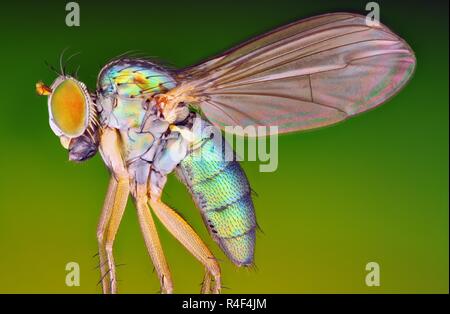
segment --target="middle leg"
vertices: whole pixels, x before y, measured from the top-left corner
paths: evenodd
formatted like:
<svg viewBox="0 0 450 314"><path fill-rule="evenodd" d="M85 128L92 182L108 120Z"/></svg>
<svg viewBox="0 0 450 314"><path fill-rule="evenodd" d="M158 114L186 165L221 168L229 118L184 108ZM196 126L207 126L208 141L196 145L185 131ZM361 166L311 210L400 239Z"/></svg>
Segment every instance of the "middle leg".
<svg viewBox="0 0 450 314"><path fill-rule="evenodd" d="M159 278L161 289L161 293L171 294L173 291L173 285L170 271L164 255L160 241L153 218L147 203L148 201L146 186L141 184L136 187L135 203L136 204L139 222L144 239L147 249Z"/></svg>
<svg viewBox="0 0 450 314"><path fill-rule="evenodd" d="M170 271L164 255L163 251L153 218L148 205L148 180L150 173L150 164L143 160L137 160L129 165L128 168L131 178L131 193L134 199L137 211L138 218L141 230L148 253L152 261L160 282L161 292L169 294L173 292L173 285Z"/></svg>

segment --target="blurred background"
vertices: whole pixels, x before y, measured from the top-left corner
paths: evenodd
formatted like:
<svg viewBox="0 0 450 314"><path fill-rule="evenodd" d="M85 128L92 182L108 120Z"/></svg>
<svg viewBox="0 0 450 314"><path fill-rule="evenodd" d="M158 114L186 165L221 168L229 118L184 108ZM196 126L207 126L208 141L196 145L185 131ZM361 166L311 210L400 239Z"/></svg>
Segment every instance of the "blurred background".
<svg viewBox="0 0 450 314"><path fill-rule="evenodd" d="M281 136L279 140L279 162L277 172L260 174L258 162L244 162L243 166L257 195L254 199L259 223L263 231L257 235L256 270L236 269L209 237L198 212L184 186L173 176L166 187L165 201L184 215L222 261L224 293L448 293L448 108L448 1L378 1L381 9L381 21L406 40L416 53L418 63L415 76L402 92L384 106L335 126L311 132ZM135 48L178 68L191 65L273 28L300 19L323 13L341 11L364 13L367 1L284 0L224 1L81 1L81 27L65 26L65 1L18 1L1 4L0 35L1 94L0 135L0 293L100 293L98 283L96 227L107 186L108 174L99 155L83 164L69 163L67 153L49 128L46 99L36 95L34 86L38 79L50 84L56 75L44 65L44 59L56 66L62 49L69 47L69 53L83 52L70 62L69 70L81 66L78 77L93 89L98 71L111 57ZM157 293L159 286L141 236L133 203L129 202L115 245L116 262L125 265L118 268L119 288L121 293ZM158 223L160 234L178 293L199 292L204 268ZM365 286L365 264L376 261L381 267L381 287ZM80 287L67 287L65 265L69 262L78 262L81 269Z"/></svg>

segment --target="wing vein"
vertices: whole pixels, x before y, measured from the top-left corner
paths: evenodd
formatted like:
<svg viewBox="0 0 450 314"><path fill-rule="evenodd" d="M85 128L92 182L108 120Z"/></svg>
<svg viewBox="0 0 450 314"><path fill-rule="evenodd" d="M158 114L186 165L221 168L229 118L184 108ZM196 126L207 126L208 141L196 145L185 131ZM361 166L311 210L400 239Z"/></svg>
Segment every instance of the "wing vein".
<svg viewBox="0 0 450 314"><path fill-rule="evenodd" d="M378 40L361 40L363 41L354 42L352 43L331 48L312 53L308 55L302 56L298 58L292 59L283 63L281 63L274 67L269 70L272 70L277 67L281 66L286 65L294 61L297 61L307 57L315 55L319 53L328 52L335 49L353 45L354 44L365 43L363 42L380 41ZM235 87L237 84L228 84L237 81L238 85L242 85L247 84L246 82L240 82L244 78L250 78L256 74L259 74L269 69L264 69L254 73L245 77L239 77L238 79L230 80L222 84L216 85L213 87L218 88L228 88ZM313 74L326 72L344 68L348 66L352 61L366 58L370 58L375 55L371 55L371 56L353 59L348 61L344 64L340 66L335 64L335 68L331 69L327 69L323 71L319 71L311 73L307 73L299 75L288 76L284 76L280 79L284 79L290 77L304 76L308 74ZM249 84L271 81L275 79L264 80L263 79L256 81L251 81L247 83ZM389 54L393 52L388 52L385 54ZM399 41L392 41L397 43Z"/></svg>
<svg viewBox="0 0 450 314"><path fill-rule="evenodd" d="M291 97L287 95L273 94L267 93L263 93L257 92L259 93L245 92L214 92L209 94L214 95L231 95L252 96L258 96L275 97L293 100L298 101L308 102L312 102L312 101L299 98L295 97ZM348 113L340 108L315 102L312 103L316 104L316 105L339 111L344 114L348 115ZM234 110L236 110L235 107L230 107ZM217 102L216 100L213 101Z"/></svg>
<svg viewBox="0 0 450 314"><path fill-rule="evenodd" d="M254 68L265 64L271 61L273 61L281 57L301 51L312 46L332 40L345 36L355 34L361 32L365 32L373 29L368 27L362 30L355 31L341 34L318 41L312 43L295 49L273 57L269 59L265 59L265 60L250 67L245 70L248 71ZM295 61L301 60L303 57L307 57L312 56L319 53L329 51L326 49L320 50L313 53L298 57L277 65L272 68L277 67L281 65L284 65L290 62ZM247 59L245 59L223 74L222 73L222 77L226 77L227 74L231 73L237 69L244 64ZM242 76L239 78L244 78L252 75L259 74L262 71L255 72L246 76ZM281 43L271 49L275 49L284 45L288 43ZM345 44L341 46L336 46L332 48L329 48L329 50L340 48L346 46ZM347 45L355 44L360 42L354 42ZM345 26L339 26L343 28L346 27L350 27L347 25ZM258 55L262 55L262 54L267 51L263 51ZM226 79L224 83L227 83ZM301 37L300 39L305 37Z"/></svg>

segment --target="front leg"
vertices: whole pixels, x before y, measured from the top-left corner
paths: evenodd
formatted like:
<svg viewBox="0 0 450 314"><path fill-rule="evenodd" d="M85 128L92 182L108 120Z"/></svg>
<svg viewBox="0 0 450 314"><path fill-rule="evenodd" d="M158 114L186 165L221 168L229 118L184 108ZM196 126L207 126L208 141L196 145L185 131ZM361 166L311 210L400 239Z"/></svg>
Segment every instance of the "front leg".
<svg viewBox="0 0 450 314"><path fill-rule="evenodd" d="M116 130L108 128L104 130L101 139L101 151L103 159L110 170L112 174L110 185L106 199L97 234L98 238L99 248L100 266L104 293L117 293L117 283L113 253L113 245L126 205L129 193L129 177L122 158L122 150L120 143L119 135Z"/></svg>
<svg viewBox="0 0 450 314"><path fill-rule="evenodd" d="M108 228L107 227L106 234L105 245L110 281L111 289L111 293L113 294L117 293L117 281L115 269L115 264L113 254L113 246L114 242L123 214L125 210L129 193L129 182L128 177L119 177L117 185L117 190L115 199Z"/></svg>
<svg viewBox="0 0 450 314"><path fill-rule="evenodd" d="M111 176L108 189L104 203L99 223L97 229L98 250L99 262L99 267L101 274L101 280L103 294L107 294L111 293L110 285L109 280L109 273L106 250L105 243L105 235L110 219L114 203L115 196L117 189L117 182L115 178Z"/></svg>

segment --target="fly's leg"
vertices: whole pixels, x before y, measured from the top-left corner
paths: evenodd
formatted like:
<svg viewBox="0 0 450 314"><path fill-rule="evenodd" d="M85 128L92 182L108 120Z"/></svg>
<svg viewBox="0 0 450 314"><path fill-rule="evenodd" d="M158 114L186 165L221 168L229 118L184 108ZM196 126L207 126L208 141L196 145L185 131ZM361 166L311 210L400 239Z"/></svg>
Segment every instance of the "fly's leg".
<svg viewBox="0 0 450 314"><path fill-rule="evenodd" d="M124 178L119 178L117 185L117 190L113 208L110 219L109 225L106 232L105 245L107 257L107 261L110 280L111 290L113 294L117 293L117 281L115 269L115 264L113 254L113 246L114 242L126 205L129 193L129 183L128 176Z"/></svg>
<svg viewBox="0 0 450 314"><path fill-rule="evenodd" d="M111 215L114 202L114 198L116 193L117 187L117 182L114 177L111 177L109 183L108 189L104 203L100 219L97 229L98 250L99 262L99 266L101 274L101 278L102 290L105 295L111 292L110 288L108 270L106 251L105 242L105 235Z"/></svg>
<svg viewBox="0 0 450 314"><path fill-rule="evenodd" d="M111 293L117 293L117 283L113 253L113 245L126 205L129 193L129 177L122 158L119 136L116 130L107 128L103 132L101 139L101 150L103 157L112 173L115 183L111 183L105 203L112 204L104 207L99 227L100 232L97 232L99 244L102 248L98 251L106 253L101 258L106 260L101 261L101 267L105 266L102 272L102 280L105 284L109 280L109 287L103 289ZM103 281L105 276L109 277L107 281Z"/></svg>
<svg viewBox="0 0 450 314"><path fill-rule="evenodd" d="M205 273L204 278L202 283L201 292L203 294L209 294L211 291L211 284L212 278L211 273L207 270L209 269L205 268Z"/></svg>
<svg viewBox="0 0 450 314"><path fill-rule="evenodd" d="M158 218L175 238L195 257L202 263L214 279L214 284L211 290L212 293L220 293L221 285L220 268L218 263L210 251L200 238L192 228L181 216L168 206L161 201L160 199L150 198L149 202L151 207ZM206 280L205 284L209 285L209 280Z"/></svg>
<svg viewBox="0 0 450 314"><path fill-rule="evenodd" d="M202 289L202 290L211 290L212 293L220 293L221 287L220 267L216 259L201 239L189 224L177 213L171 208L162 202L160 198L162 189L167 179L166 176L156 172L152 172L151 177L150 196L149 203L153 211L158 218L174 237L196 258L204 265L207 271ZM211 275L214 279L214 283L211 289L206 289L211 283L211 277L207 277Z"/></svg>
<svg viewBox="0 0 450 314"><path fill-rule="evenodd" d="M164 255L158 234L154 222L152 215L148 206L147 186L139 183L136 187L134 196L137 209L138 218L141 229L147 249L159 278L161 289L161 293L171 294L173 291L173 285L170 271Z"/></svg>

